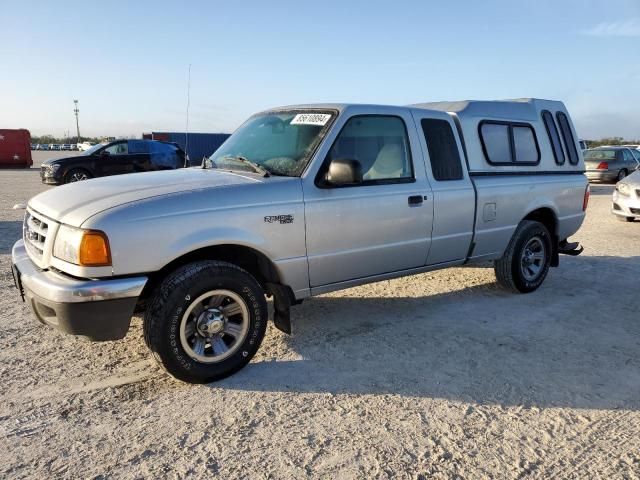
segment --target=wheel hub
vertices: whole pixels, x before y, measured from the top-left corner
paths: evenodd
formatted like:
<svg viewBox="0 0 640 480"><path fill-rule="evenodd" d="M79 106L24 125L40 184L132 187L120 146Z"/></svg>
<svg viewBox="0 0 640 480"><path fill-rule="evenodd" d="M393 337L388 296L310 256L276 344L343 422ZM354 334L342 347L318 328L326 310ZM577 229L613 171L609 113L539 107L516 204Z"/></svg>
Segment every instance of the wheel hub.
<svg viewBox="0 0 640 480"><path fill-rule="evenodd" d="M208 309L201 313L196 324L198 333L202 336L208 338L218 334L224 330L225 320L224 314L219 309Z"/></svg>

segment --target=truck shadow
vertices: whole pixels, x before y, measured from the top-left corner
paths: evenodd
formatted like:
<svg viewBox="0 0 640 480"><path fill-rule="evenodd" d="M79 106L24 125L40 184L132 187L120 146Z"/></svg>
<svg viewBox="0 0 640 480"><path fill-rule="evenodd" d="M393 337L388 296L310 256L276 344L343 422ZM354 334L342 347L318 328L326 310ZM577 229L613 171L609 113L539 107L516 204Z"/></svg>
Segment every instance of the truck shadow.
<svg viewBox="0 0 640 480"><path fill-rule="evenodd" d="M22 221L0 221L0 254L10 254L13 244L22 237Z"/></svg>
<svg viewBox="0 0 640 480"><path fill-rule="evenodd" d="M237 374L210 387L256 391L300 392L416 396L486 404L612 409L617 408L640 409L640 327L637 310L639 304L637 290L629 287L629 280L640 278L640 257L580 257L562 259L561 269L553 269L542 288L530 295L517 295L502 291L488 278L484 284L451 292L412 297L365 297L367 287L312 299L293 309L293 336L283 338L290 351L270 345L280 333L272 329L263 344L261 356ZM444 271L424 275L418 282L447 281L452 272ZM289 352L289 358L277 361Z"/></svg>

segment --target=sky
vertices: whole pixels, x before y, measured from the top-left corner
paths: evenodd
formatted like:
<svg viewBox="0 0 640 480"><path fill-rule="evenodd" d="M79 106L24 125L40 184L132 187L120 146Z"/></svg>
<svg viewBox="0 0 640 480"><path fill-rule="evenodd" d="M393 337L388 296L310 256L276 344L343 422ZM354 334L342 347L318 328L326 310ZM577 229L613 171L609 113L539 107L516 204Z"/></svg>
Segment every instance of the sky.
<svg viewBox="0 0 640 480"><path fill-rule="evenodd" d="M186 125L188 70L191 64L189 131L231 132L252 113L274 106L320 102L400 104L445 100L539 97L565 101L581 138L594 139L615 136L640 139L640 0L567 0L329 1L133 1L0 1L0 128L28 128L33 135L75 133L73 99L79 99L80 133L84 136L135 136L152 131L185 131Z"/></svg>

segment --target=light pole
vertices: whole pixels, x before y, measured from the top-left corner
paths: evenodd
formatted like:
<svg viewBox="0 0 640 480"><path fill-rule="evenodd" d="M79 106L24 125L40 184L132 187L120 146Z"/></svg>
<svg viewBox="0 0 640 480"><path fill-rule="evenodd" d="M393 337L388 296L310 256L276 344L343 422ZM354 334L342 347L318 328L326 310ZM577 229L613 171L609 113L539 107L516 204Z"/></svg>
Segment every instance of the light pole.
<svg viewBox="0 0 640 480"><path fill-rule="evenodd" d="M79 123L78 116L79 112L78 105L78 101L79 100L75 99L73 100L74 104L74 113L76 118L77 136L77 143L81 143L80 138Z"/></svg>

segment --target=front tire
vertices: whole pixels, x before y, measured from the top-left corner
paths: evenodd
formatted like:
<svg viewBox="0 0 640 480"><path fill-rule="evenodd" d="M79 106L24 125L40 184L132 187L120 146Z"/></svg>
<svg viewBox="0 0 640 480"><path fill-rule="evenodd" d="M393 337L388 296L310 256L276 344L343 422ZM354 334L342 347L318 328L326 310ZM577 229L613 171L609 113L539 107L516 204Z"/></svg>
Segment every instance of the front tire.
<svg viewBox="0 0 640 480"><path fill-rule="evenodd" d="M256 353L265 335L268 315L267 305L263 290L255 279L246 271L230 263L214 261L201 261L181 267L167 277L160 285L150 300L144 319L144 332L145 340L156 360L168 373L181 380L191 383L206 383L222 379L243 368Z"/></svg>
<svg viewBox="0 0 640 480"><path fill-rule="evenodd" d="M548 273L550 267L552 251L552 241L548 229L541 223L536 221L524 220L518 226L502 258L494 262L494 269L498 283L506 289L514 292L527 293L534 291L542 284Z"/></svg>
<svg viewBox="0 0 640 480"><path fill-rule="evenodd" d="M87 170L79 168L75 168L66 173L64 180L64 184L87 180L93 177Z"/></svg>
<svg viewBox="0 0 640 480"><path fill-rule="evenodd" d="M619 172L616 179L616 183L624 179L628 174L628 173L625 168L619 171Z"/></svg>
<svg viewBox="0 0 640 480"><path fill-rule="evenodd" d="M626 222L633 222L635 221L635 217L628 217L616 215L616 216L619 221Z"/></svg>

